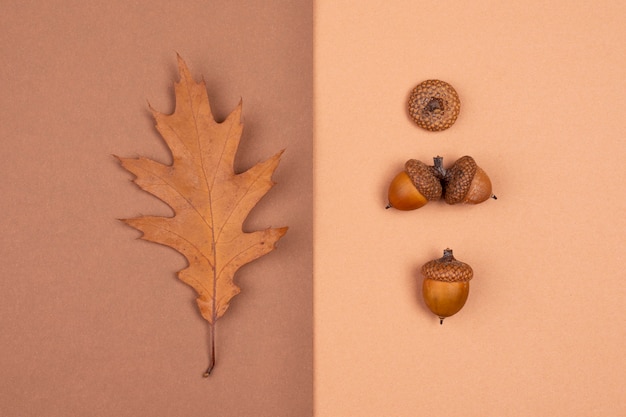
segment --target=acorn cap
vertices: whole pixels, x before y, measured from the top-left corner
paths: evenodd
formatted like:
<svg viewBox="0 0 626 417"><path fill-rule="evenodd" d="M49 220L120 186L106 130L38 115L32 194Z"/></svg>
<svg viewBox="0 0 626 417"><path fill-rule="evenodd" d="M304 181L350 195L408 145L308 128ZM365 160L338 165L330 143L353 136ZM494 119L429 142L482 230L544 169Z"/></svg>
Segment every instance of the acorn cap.
<svg viewBox="0 0 626 417"><path fill-rule="evenodd" d="M445 201L449 204L455 204L463 202L470 188L470 186L478 168L476 163L472 157L468 156L463 156L454 163L452 167L447 170L444 180L445 186Z"/></svg>
<svg viewBox="0 0 626 417"><path fill-rule="evenodd" d="M429 131L439 131L447 129L455 123L460 111L460 101L457 93L451 85L441 80L426 80L416 86L411 93L408 102L408 111L410 116L417 125Z"/></svg>
<svg viewBox="0 0 626 417"><path fill-rule="evenodd" d="M422 274L428 279L447 282L466 282L471 280L473 276L473 270L469 265L455 259L451 249L445 249L443 257L426 263L422 267Z"/></svg>
<svg viewBox="0 0 626 417"><path fill-rule="evenodd" d="M442 188L441 183L434 173L433 167L429 166L418 160L410 159L405 164L405 171L418 191L429 201L438 200L442 194Z"/></svg>

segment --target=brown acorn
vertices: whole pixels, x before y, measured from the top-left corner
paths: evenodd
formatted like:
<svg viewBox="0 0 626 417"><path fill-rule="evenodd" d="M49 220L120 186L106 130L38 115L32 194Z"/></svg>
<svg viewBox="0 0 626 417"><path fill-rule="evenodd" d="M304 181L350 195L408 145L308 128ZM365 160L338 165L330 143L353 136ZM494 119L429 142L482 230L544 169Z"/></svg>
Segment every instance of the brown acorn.
<svg viewBox="0 0 626 417"><path fill-rule="evenodd" d="M424 301L430 310L439 317L441 325L445 318L454 315L464 306L469 294L470 281L473 276L473 269L467 264L459 261L454 258L452 249L445 249L442 257L438 259L430 261L422 266L422 272L424 279L422 288Z"/></svg>
<svg viewBox="0 0 626 417"><path fill-rule="evenodd" d="M419 126L430 131L439 131L447 129L455 123L460 111L460 102L458 94L450 84L440 80L426 80L416 86L411 93L408 102L408 112L413 121Z"/></svg>
<svg viewBox="0 0 626 417"><path fill-rule="evenodd" d="M431 201L440 199L442 194L442 189L441 180L435 167L429 166L415 159L410 159L405 164L405 169L394 177L388 189L388 202L387 209L392 207L404 211L413 210L419 208Z"/></svg>
<svg viewBox="0 0 626 417"><path fill-rule="evenodd" d="M469 156L464 156L456 161L453 166L445 171L445 175L443 179L444 195L444 200L449 204L456 204L460 203L473 204L478 204L483 202L490 198L497 198L492 192L492 185L489 178L483 169L478 166L473 158Z"/></svg>

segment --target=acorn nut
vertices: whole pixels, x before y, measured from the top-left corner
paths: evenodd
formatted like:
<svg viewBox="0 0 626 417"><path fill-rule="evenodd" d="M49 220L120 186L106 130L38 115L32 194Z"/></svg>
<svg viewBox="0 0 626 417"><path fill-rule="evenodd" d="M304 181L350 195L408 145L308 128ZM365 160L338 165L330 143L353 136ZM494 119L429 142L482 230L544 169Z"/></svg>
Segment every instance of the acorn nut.
<svg viewBox="0 0 626 417"><path fill-rule="evenodd" d="M392 207L404 211L413 210L421 207L431 201L440 199L442 194L442 186L441 181L434 167L429 166L420 161L413 159L409 159L405 164L405 169L394 177L388 189L388 202L387 209Z"/></svg>
<svg viewBox="0 0 626 417"><path fill-rule="evenodd" d="M449 84L440 80L426 80L416 86L411 93L408 102L408 112L413 121L419 126L430 131L439 131L447 129L455 123L460 111L460 100L458 95L454 88Z"/></svg>
<svg viewBox="0 0 626 417"><path fill-rule="evenodd" d="M473 269L467 264L459 261L454 258L452 249L444 249L443 257L431 261L423 265L421 270L424 277L422 288L423 298L427 306L440 320L441 325L444 319L453 315L460 311L465 304L469 294L470 281L473 276Z"/></svg>
<svg viewBox="0 0 626 417"><path fill-rule="evenodd" d="M492 193L492 185L490 179L482 168L478 167L473 158L469 156L465 156L457 160L450 169L443 169L443 158L439 156L434 157L434 166L429 166L417 160L412 159L406 162L404 171L396 175L388 188L388 202L387 209L393 208L406 211L420 208L429 201L435 201L443 197L446 202L451 205L460 203L469 204L479 204L490 198L497 199Z"/></svg>
<svg viewBox="0 0 626 417"><path fill-rule="evenodd" d="M444 198L445 202L452 205L460 203L471 204L479 204L491 198L498 199L492 192L492 185L490 180L484 170L479 167L471 156L463 156L456 161L451 168L447 169L443 178Z"/></svg>

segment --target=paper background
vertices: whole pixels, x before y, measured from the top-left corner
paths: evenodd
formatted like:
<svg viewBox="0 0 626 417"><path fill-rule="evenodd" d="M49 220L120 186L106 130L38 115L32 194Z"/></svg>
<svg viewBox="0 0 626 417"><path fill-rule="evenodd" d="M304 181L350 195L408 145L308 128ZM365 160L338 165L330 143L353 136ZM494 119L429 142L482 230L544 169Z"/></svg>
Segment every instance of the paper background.
<svg viewBox="0 0 626 417"><path fill-rule="evenodd" d="M3 155L0 209L2 215L0 245L0 416L312 416L312 155L312 7L309 1L290 2L122 1L4 2L0 16L1 81L0 128ZM208 364L207 327L197 310L193 290L175 278L175 273L186 265L183 257L169 248L136 239L140 234L115 219L143 214L170 214L168 206L137 188L111 155L144 156L167 162L170 156L154 127L147 103L164 112L173 111L173 83L178 79L176 52L184 58L196 79L205 78L216 117L221 120L243 100L244 133L236 165L240 171L286 148L274 179L278 183L252 212L245 225L248 230L287 225L291 228L274 252L241 269L236 278L242 290L217 326L217 366L209 380L201 377Z"/></svg>
<svg viewBox="0 0 626 417"><path fill-rule="evenodd" d="M626 212L624 157L626 153L625 102L626 94L625 3L614 1L585 2L405 1L359 3L340 1L316 1L315 50L315 370L316 416L379 416L626 416L625 308L626 278L624 255ZM384 210L388 183L410 157L430 163L435 155L444 156L444 165L467 153L491 176L497 199L474 207L448 206L440 201L408 213ZM427 261L440 257L446 246L475 269L466 307L441 325L421 302L419 268ZM448 81L456 88L462 101L459 119L448 131L432 133L417 128L408 118L404 105L413 86L429 77Z"/></svg>

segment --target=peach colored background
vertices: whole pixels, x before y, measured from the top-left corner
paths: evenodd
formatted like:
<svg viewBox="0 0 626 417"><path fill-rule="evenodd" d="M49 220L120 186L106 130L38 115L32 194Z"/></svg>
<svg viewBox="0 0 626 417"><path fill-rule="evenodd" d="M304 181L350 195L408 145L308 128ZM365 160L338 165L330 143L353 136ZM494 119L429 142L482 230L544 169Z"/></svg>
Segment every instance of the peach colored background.
<svg viewBox="0 0 626 417"><path fill-rule="evenodd" d="M2 98L0 102L0 133L3 155L0 189L0 413L1 417L47 416L312 416L312 5L310 1L142 1L3 1L0 24ZM276 251L241 269L235 279L242 289L217 327L217 366L208 381L201 377L208 363L206 325L196 309L193 290L176 279L175 273L186 265L183 256L168 248L136 239L139 234L115 218L170 213L164 204L137 188L111 155L146 156L167 162L170 157L152 122L146 102L165 112L173 110L173 82L177 79L176 52L181 54L197 79L205 77L215 114L221 120L243 99L244 134L236 166L242 170L286 147L274 179L278 183L250 214L246 229L287 225L291 228Z"/></svg>
<svg viewBox="0 0 626 417"><path fill-rule="evenodd" d="M619 1L520 1L508 2L486 1L369 1L317 0L315 11L315 304L315 405L318 417L429 416L433 417L536 416L626 416L626 363L623 355L626 344L626 264L623 253L625 238L626 77L625 27L626 3ZM412 213L384 210L387 184L410 157L429 162L439 154L448 165L464 154L472 155L491 177L498 199L471 208L432 203ZM453 247L457 258L475 267L467 306L441 326L420 300L418 268L428 260L440 257L444 248ZM412 124L405 112L405 102L414 84L429 78L443 79L455 86L462 100L461 115L452 129L431 134Z"/></svg>

